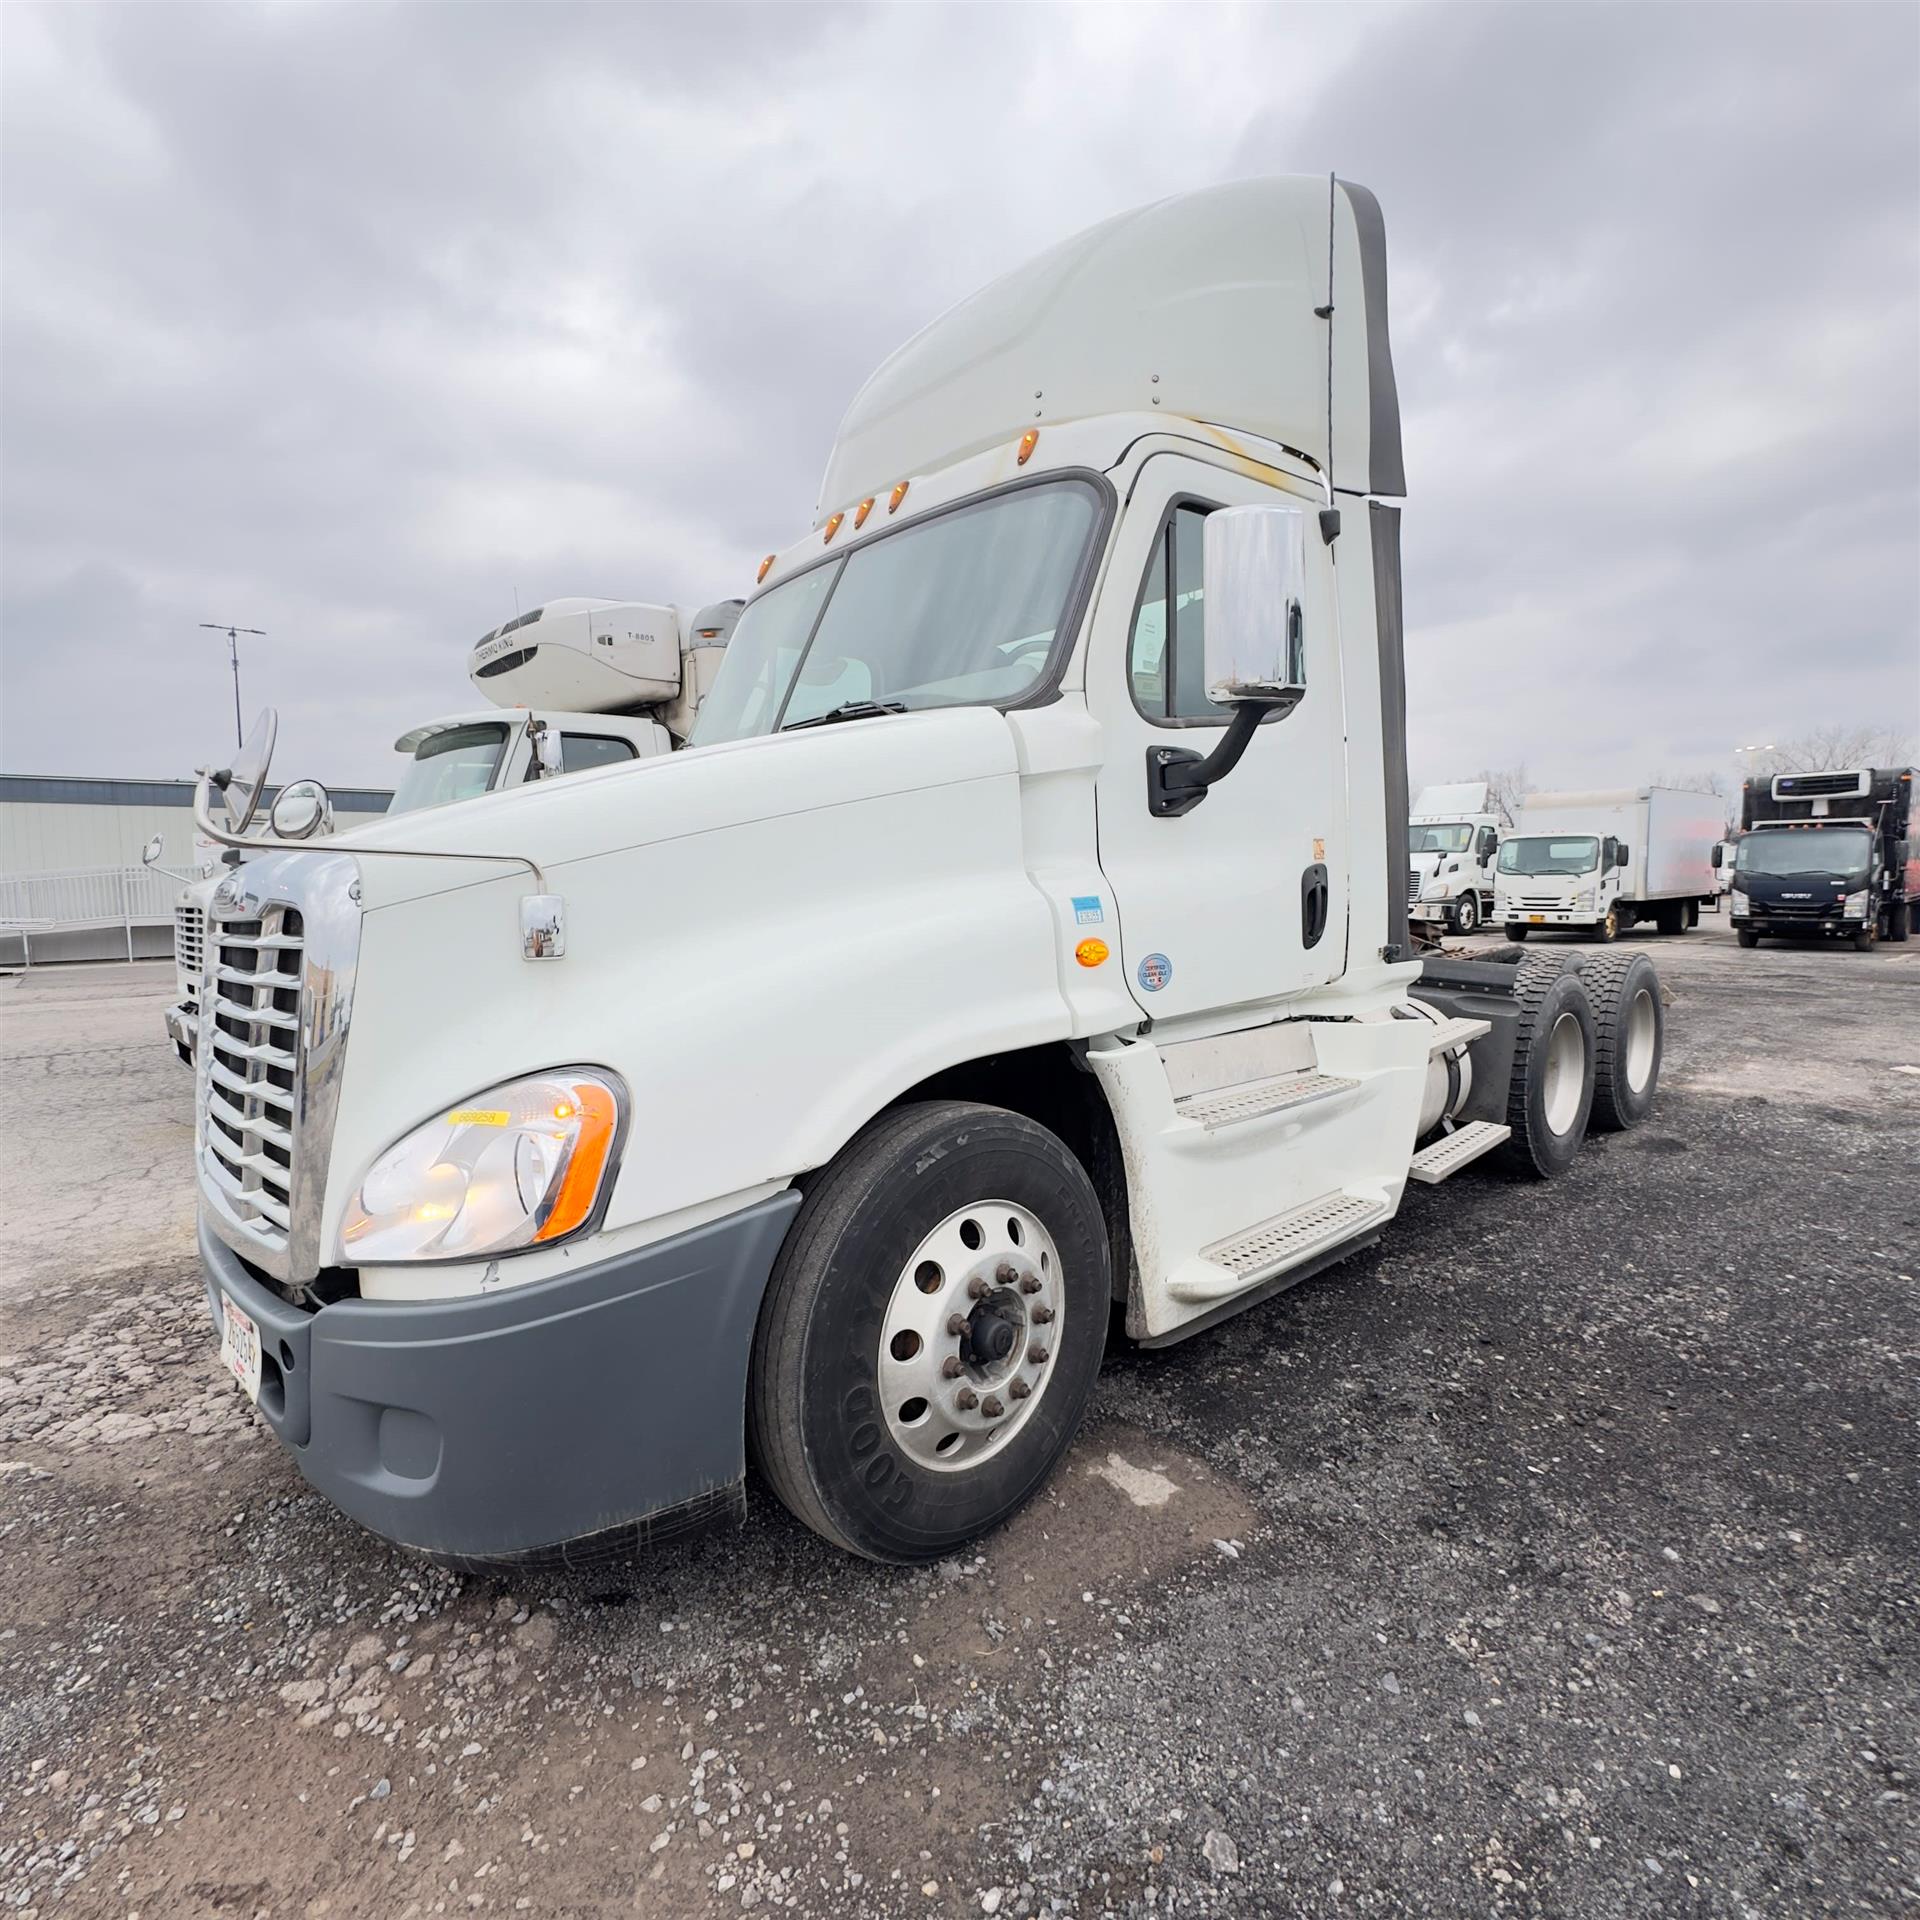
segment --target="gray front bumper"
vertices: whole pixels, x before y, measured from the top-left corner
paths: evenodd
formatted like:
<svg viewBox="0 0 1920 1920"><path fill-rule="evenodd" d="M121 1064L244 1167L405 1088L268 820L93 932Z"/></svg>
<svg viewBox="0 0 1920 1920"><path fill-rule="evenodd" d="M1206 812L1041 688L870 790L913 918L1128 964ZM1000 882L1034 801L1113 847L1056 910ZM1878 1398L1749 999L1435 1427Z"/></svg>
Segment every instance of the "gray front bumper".
<svg viewBox="0 0 1920 1920"><path fill-rule="evenodd" d="M592 1544L592 1558L628 1537L635 1545L714 1511L736 1509L744 1470L745 1389L752 1334L772 1264L801 1196L786 1190L718 1221L577 1272L457 1299L413 1302L345 1300L310 1311L291 1306L200 1222L199 1242L207 1304L217 1334L224 1292L259 1326L264 1359L260 1409L310 1484L351 1517L391 1541L458 1563L553 1555Z"/></svg>
<svg viewBox="0 0 1920 1920"><path fill-rule="evenodd" d="M192 1001L184 1001L166 1010L165 1027L168 1039L184 1063L191 1066L194 1062L199 1021L197 1009Z"/></svg>

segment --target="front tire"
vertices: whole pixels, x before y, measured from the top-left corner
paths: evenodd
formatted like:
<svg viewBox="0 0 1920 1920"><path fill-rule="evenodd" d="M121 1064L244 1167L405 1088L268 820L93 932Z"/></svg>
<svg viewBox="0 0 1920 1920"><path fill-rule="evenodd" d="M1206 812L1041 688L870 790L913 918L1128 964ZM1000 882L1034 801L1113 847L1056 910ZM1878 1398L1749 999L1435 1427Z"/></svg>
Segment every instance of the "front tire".
<svg viewBox="0 0 1920 1920"><path fill-rule="evenodd" d="M1593 938L1597 941L1604 944L1611 944L1617 939L1620 929L1617 909L1610 908L1604 918L1595 926Z"/></svg>
<svg viewBox="0 0 1920 1920"><path fill-rule="evenodd" d="M1462 895L1453 911L1453 925L1456 935L1467 935L1476 932L1480 923L1480 911L1477 897L1472 894Z"/></svg>
<svg viewBox="0 0 1920 1920"><path fill-rule="evenodd" d="M1528 936L1529 930L1526 926L1517 924L1509 924L1505 930L1507 938L1514 943L1524 943Z"/></svg>
<svg viewBox="0 0 1920 1920"><path fill-rule="evenodd" d="M756 1331L749 1401L749 1441L768 1482L793 1514L833 1543L869 1559L904 1564L934 1560L1007 1519L1044 1483L1078 1430L1099 1371L1109 1316L1109 1250L1099 1202L1082 1165L1053 1133L1016 1113L975 1103L936 1101L891 1110L855 1139L813 1184L781 1250Z"/></svg>
<svg viewBox="0 0 1920 1920"><path fill-rule="evenodd" d="M1877 927L1870 921L1853 932L1852 940L1855 951L1868 952L1872 951L1876 943Z"/></svg>
<svg viewBox="0 0 1920 1920"><path fill-rule="evenodd" d="M1562 971L1549 956L1520 964L1514 990L1520 1011L1510 1078L1506 1120L1512 1131L1504 1152L1509 1163L1540 1178L1554 1178L1571 1164L1586 1133L1594 1097L1594 1009L1580 972Z"/></svg>
<svg viewBox="0 0 1920 1920"><path fill-rule="evenodd" d="M1757 948L1760 940L1758 932L1751 929L1742 928L1736 930L1736 936L1739 947L1749 950Z"/></svg>

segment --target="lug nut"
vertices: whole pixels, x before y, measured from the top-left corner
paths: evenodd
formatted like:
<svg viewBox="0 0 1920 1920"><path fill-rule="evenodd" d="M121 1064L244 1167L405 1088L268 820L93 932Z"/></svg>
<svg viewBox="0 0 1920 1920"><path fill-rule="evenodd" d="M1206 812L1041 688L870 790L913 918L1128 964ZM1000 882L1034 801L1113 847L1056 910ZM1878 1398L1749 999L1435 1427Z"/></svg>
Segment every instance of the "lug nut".
<svg viewBox="0 0 1920 1920"><path fill-rule="evenodd" d="M1020 1280L1020 1290L1023 1294L1031 1295L1040 1291L1042 1283L1037 1276L1029 1274Z"/></svg>
<svg viewBox="0 0 1920 1920"><path fill-rule="evenodd" d="M986 1418L995 1419L1002 1417L1005 1411L1003 1404L996 1395L989 1395L981 1404L980 1410Z"/></svg>
<svg viewBox="0 0 1920 1920"><path fill-rule="evenodd" d="M1052 1322L1055 1316L1053 1308L1043 1305L1038 1305L1031 1310L1030 1318L1034 1324L1045 1325Z"/></svg>
<svg viewBox="0 0 1920 1920"><path fill-rule="evenodd" d="M966 1317L956 1312L949 1315L946 1324L946 1330L949 1335L957 1337L963 1336L967 1332L968 1322Z"/></svg>
<svg viewBox="0 0 1920 1920"><path fill-rule="evenodd" d="M958 1378L965 1370L963 1361L956 1355L950 1355L943 1361L942 1368L943 1377L950 1379Z"/></svg>
<svg viewBox="0 0 1920 1920"><path fill-rule="evenodd" d="M984 1278L977 1276L969 1281L967 1289L968 1297L977 1301L985 1297L989 1290L989 1284Z"/></svg>
<svg viewBox="0 0 1920 1920"><path fill-rule="evenodd" d="M1011 1262L1005 1262L997 1270L996 1277L1002 1285L1010 1285L1020 1278L1019 1271Z"/></svg>
<svg viewBox="0 0 1920 1920"><path fill-rule="evenodd" d="M1029 1347L1027 1358L1033 1364L1038 1365L1046 1363L1050 1357L1049 1350L1043 1346Z"/></svg>
<svg viewBox="0 0 1920 1920"><path fill-rule="evenodd" d="M979 1396L970 1386L959 1390L956 1396L956 1404L963 1410L973 1410L979 1403Z"/></svg>
<svg viewBox="0 0 1920 1920"><path fill-rule="evenodd" d="M1031 1395L1032 1389L1030 1384L1023 1378L1016 1378L1009 1385L1009 1395L1016 1400L1023 1400Z"/></svg>

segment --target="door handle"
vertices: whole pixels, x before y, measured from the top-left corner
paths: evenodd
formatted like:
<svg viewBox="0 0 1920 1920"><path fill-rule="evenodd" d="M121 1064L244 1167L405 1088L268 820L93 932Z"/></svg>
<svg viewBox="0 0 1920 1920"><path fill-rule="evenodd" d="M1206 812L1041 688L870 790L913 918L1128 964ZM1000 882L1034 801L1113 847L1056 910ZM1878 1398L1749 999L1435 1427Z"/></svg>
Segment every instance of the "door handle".
<svg viewBox="0 0 1920 1920"><path fill-rule="evenodd" d="M1330 893L1327 867L1322 863L1313 863L1303 870L1301 881L1301 934L1303 950L1315 947L1326 932Z"/></svg>

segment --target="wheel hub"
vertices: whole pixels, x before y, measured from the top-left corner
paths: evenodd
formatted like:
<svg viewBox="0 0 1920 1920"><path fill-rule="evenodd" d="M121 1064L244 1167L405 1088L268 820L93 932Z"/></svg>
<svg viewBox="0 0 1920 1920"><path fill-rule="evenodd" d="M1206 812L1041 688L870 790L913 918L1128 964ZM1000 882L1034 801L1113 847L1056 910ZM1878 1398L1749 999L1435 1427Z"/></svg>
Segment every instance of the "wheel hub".
<svg viewBox="0 0 1920 1920"><path fill-rule="evenodd" d="M943 1472L964 1470L1003 1448L1044 1396L1064 1302L1058 1251L1038 1217L1015 1202L980 1201L951 1215L926 1235L899 1272L883 1321L877 1365L879 1391L889 1431L899 1446L920 1465Z"/></svg>

